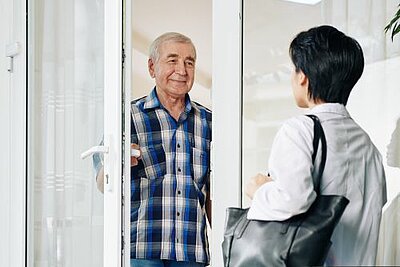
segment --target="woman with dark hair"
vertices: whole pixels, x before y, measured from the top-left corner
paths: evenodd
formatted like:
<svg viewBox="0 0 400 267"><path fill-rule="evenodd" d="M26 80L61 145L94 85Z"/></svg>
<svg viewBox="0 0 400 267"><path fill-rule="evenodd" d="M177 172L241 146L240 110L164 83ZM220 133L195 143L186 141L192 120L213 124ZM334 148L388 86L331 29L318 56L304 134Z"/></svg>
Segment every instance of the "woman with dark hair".
<svg viewBox="0 0 400 267"><path fill-rule="evenodd" d="M345 107L352 89L361 76L364 68L363 52L357 41L331 26L319 26L298 34L290 45L290 56L294 66L292 74L292 88L297 105L302 108L309 108L307 113L318 116L325 133L327 142L327 156L325 169L320 184L321 195L343 195L351 201L348 205L332 236L332 245L326 263L328 265L375 265L379 228L382 208L386 201L386 181L381 156L365 131L353 120ZM284 220L307 211L315 199L314 183L317 176L321 154L318 150L315 167L312 162L313 146L313 121L306 116L302 115L288 120L283 125L275 137L269 160L269 176L259 174L252 178L246 188L246 192L253 201L248 214L248 219L265 220Z"/></svg>

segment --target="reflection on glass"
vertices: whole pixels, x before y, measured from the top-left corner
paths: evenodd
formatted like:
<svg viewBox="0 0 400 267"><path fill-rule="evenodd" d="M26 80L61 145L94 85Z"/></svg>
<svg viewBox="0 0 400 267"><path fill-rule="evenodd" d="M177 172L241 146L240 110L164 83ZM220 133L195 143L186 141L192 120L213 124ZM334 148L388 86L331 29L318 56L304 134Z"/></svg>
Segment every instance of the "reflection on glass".
<svg viewBox="0 0 400 267"><path fill-rule="evenodd" d="M295 34L299 32L320 24L331 24L358 40L364 51L366 66L362 77L354 89L348 104L348 108L352 115L370 135L382 154L386 155L386 147L390 140L390 132L393 128L386 125L394 125L400 111L398 105L394 104L390 96L398 95L397 91L392 90L395 86L394 77L394 68L400 54L400 42L392 43L389 36L385 36L383 29L396 10L398 2L391 0L372 0L366 5L365 1L359 0L346 0L342 1L326 0L309 2L303 1L261 0L244 1L244 40L243 95L243 148L242 183L246 184L247 180L259 172L264 173L268 172L268 158L273 139L282 122L290 117L304 112L296 107L292 95L290 83L290 72L292 68L288 54L288 47ZM380 109L385 111L385 116L378 115L378 103L388 103ZM242 200L245 206L249 206L249 199L242 193ZM389 199L391 194L389 190Z"/></svg>
<svg viewBox="0 0 400 267"><path fill-rule="evenodd" d="M292 94L290 84L291 65L288 53L288 46L294 35L300 31L322 23L322 4L306 5L291 2L276 0L259 0L255 1L244 1L244 53L243 110L243 184L258 172L266 174L269 154L273 139L282 122L286 119L302 111L295 104ZM246 207L249 203L249 199L243 194L242 201Z"/></svg>
<svg viewBox="0 0 400 267"><path fill-rule="evenodd" d="M33 126L29 131L33 141L30 154L34 179L30 194L31 212L33 225L28 227L33 230L33 249L33 266L103 266L103 195L97 190L94 178L94 168L90 159L82 160L79 155L89 148L100 143L103 131L103 89L104 9L103 0L85 1L40 0L30 2L34 7L32 35L32 45L35 49L32 57L36 68L29 70L33 77L34 83L32 87L30 103L32 113L29 114Z"/></svg>

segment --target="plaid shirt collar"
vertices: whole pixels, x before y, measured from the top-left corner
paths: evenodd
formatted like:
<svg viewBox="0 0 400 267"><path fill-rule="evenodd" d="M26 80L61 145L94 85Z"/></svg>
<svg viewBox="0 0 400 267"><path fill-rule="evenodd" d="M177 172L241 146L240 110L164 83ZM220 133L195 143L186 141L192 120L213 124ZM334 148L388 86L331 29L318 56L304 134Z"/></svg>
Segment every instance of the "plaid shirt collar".
<svg viewBox="0 0 400 267"><path fill-rule="evenodd" d="M156 87L154 87L150 94L146 97L144 105L144 109L164 108L160 101L159 101L156 90ZM197 111L200 111L198 107L195 105L193 105L193 103L190 98L189 94L186 94L185 99L185 108L184 113L187 114L191 111L192 107Z"/></svg>

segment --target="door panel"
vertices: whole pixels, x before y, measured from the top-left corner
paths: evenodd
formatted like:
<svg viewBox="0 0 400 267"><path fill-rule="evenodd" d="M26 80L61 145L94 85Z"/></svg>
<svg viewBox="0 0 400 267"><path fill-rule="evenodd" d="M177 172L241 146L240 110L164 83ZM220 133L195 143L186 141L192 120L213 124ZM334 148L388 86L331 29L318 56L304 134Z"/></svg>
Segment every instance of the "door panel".
<svg viewBox="0 0 400 267"><path fill-rule="evenodd" d="M30 216L28 228L32 232L28 248L31 266L103 266L104 196L96 187L94 166L90 158L82 160L79 155L91 146L98 145L103 138L104 126L103 120L104 106L104 0L84 1L39 0L28 2L30 6L29 29L31 55L29 71L29 118L31 122L28 132L30 143L28 151L30 165L28 178L29 212Z"/></svg>

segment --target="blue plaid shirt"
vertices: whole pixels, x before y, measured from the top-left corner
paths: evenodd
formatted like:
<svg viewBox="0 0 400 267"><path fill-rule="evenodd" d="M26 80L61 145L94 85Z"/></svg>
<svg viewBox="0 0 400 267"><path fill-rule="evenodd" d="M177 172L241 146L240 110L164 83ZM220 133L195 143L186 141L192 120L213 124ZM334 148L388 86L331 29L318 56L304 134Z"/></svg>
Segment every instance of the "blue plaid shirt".
<svg viewBox="0 0 400 267"><path fill-rule="evenodd" d="M131 102L131 142L139 144L142 154L138 165L131 168L131 258L144 259L163 259L204 263L209 263L208 239L206 229L205 206L206 193L209 188L210 147L211 135L211 112L186 96L185 109L177 122L160 103L157 96L155 88L149 96Z"/></svg>

